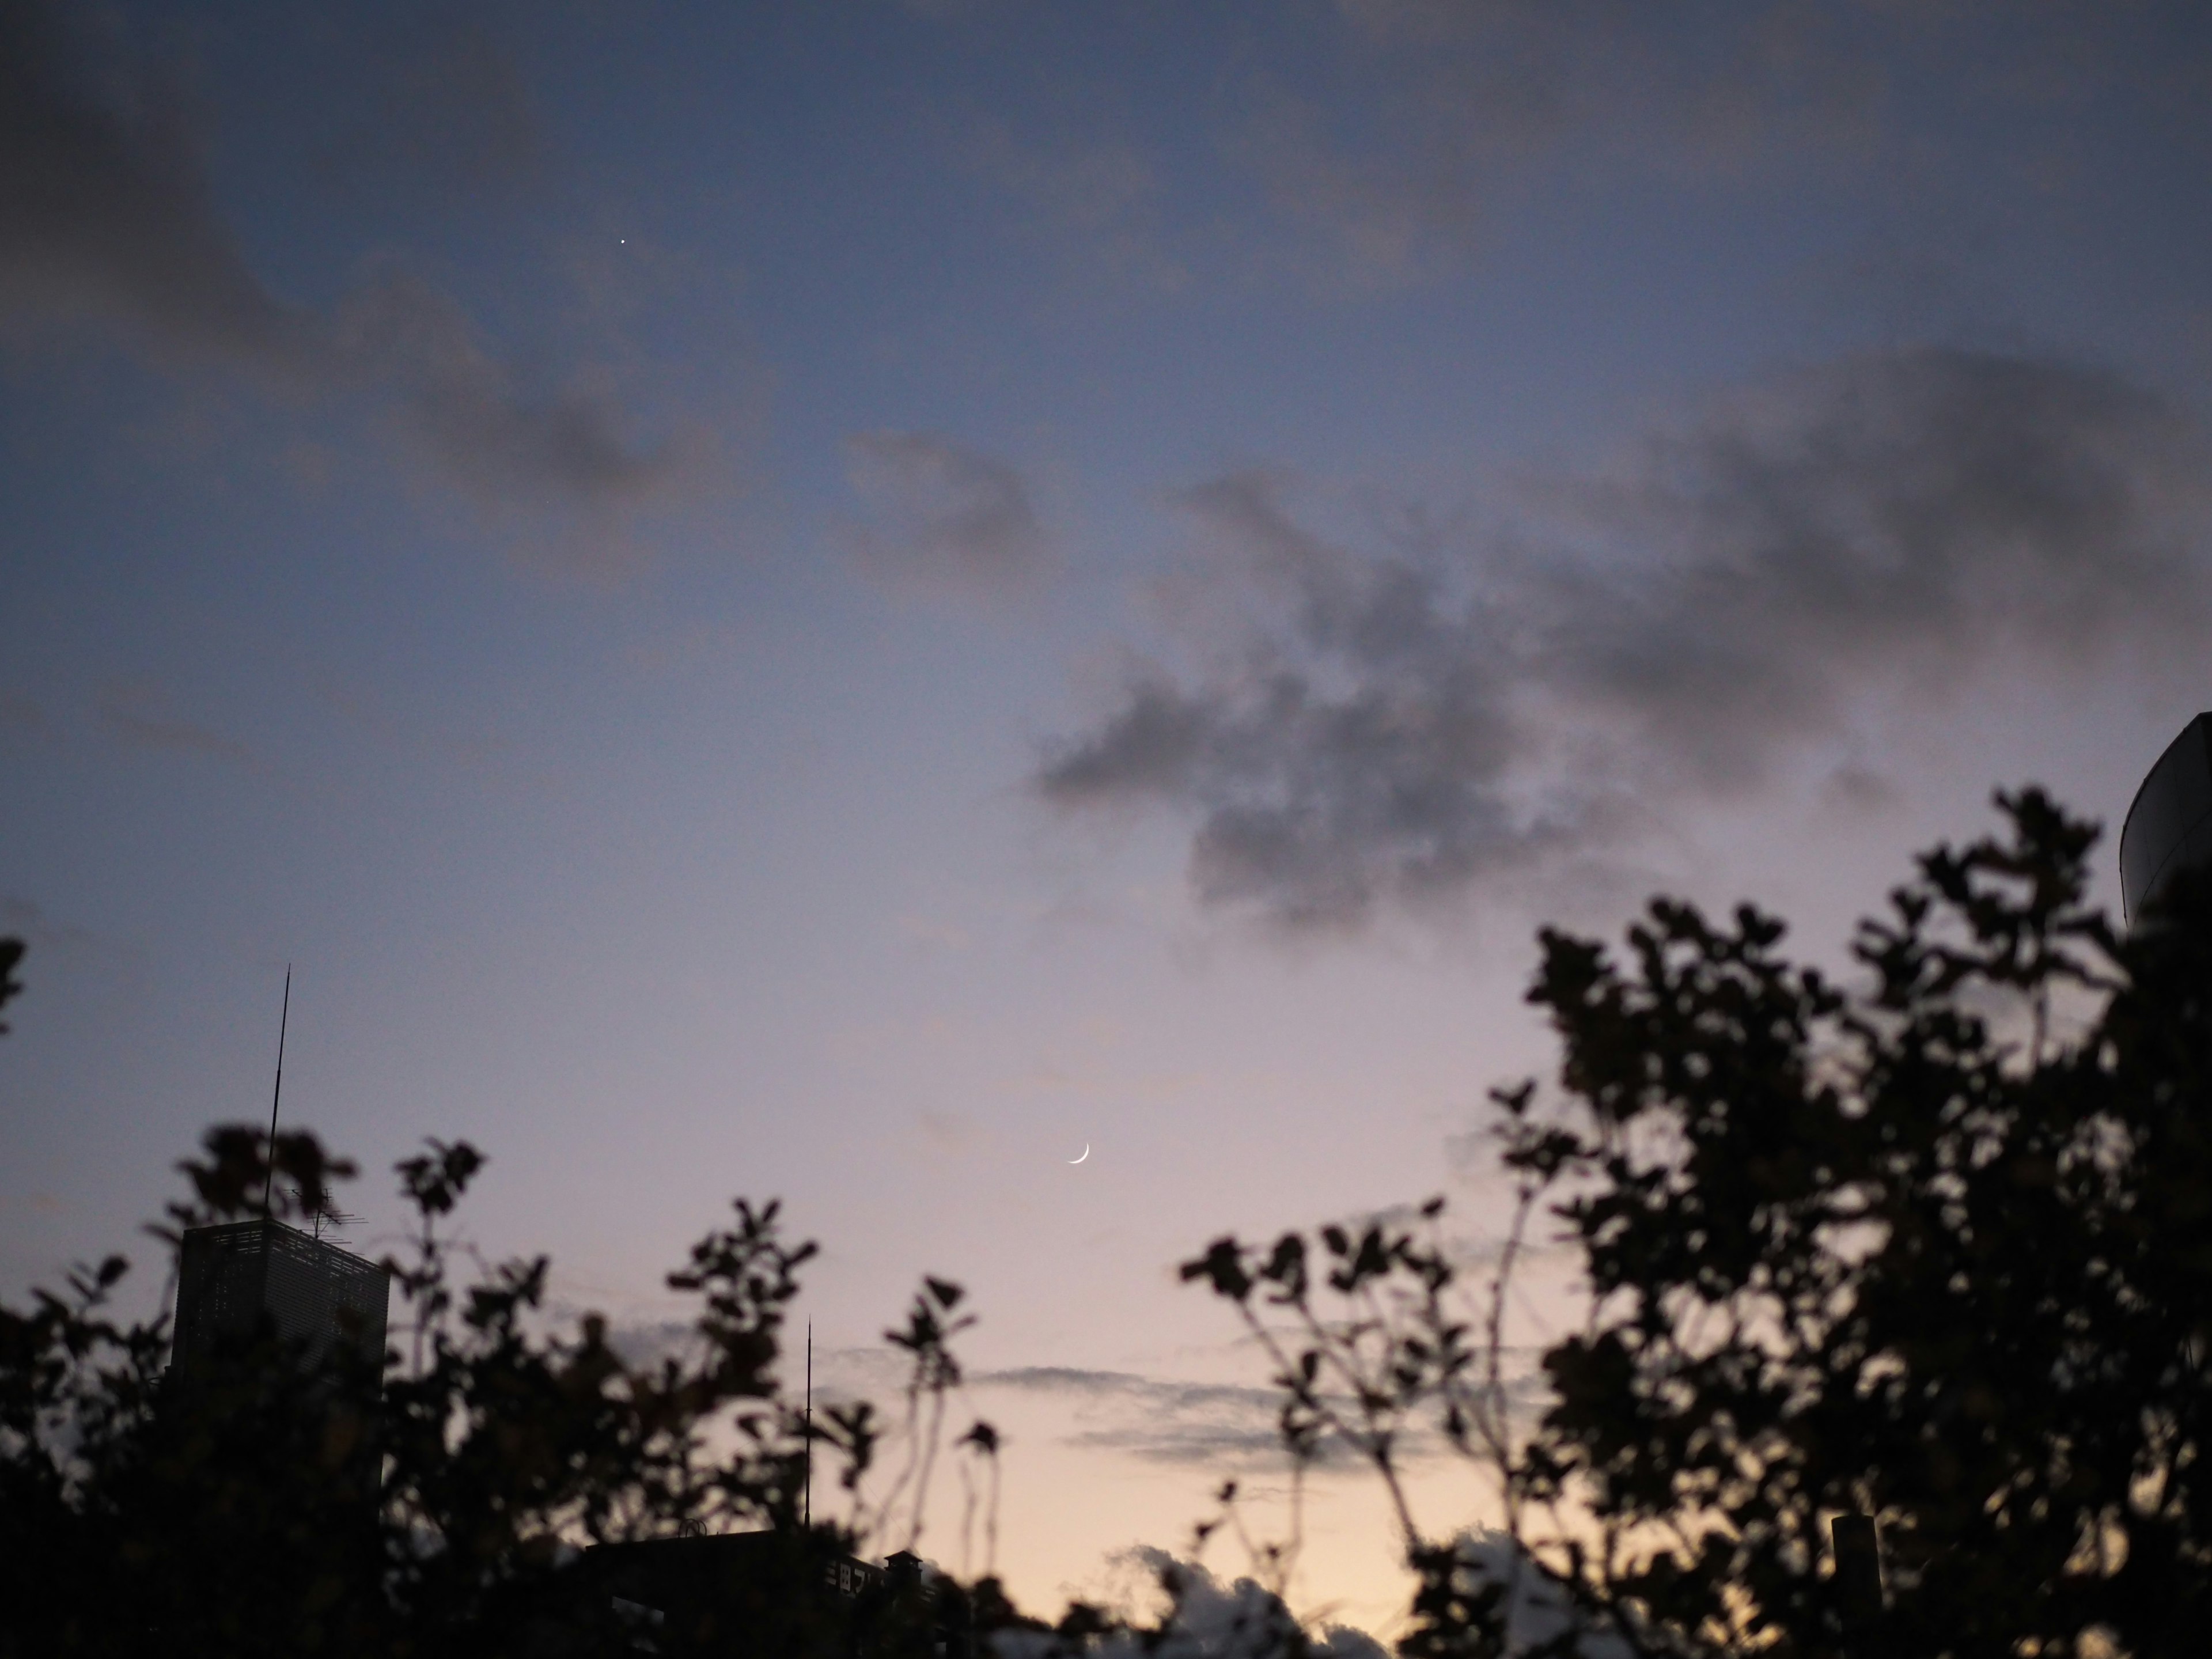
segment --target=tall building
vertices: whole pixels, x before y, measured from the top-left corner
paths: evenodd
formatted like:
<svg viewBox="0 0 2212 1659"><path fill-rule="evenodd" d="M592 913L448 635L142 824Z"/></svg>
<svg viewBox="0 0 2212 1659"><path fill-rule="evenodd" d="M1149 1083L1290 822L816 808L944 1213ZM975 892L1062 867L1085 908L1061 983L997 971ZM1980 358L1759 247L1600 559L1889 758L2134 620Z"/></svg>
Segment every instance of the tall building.
<svg viewBox="0 0 2212 1659"><path fill-rule="evenodd" d="M304 1360L312 1366L344 1343L373 1365L380 1363L386 1339L390 1275L386 1268L273 1219L262 1218L188 1230L183 1234L173 1346L173 1366L210 1356L226 1343L250 1341L265 1317L281 1339L300 1345Z"/></svg>
<svg viewBox="0 0 2212 1659"><path fill-rule="evenodd" d="M2130 923L2177 871L2212 863L2212 714L2200 714L2186 726L2155 763L2137 791L2121 833L2119 855L2124 904Z"/></svg>

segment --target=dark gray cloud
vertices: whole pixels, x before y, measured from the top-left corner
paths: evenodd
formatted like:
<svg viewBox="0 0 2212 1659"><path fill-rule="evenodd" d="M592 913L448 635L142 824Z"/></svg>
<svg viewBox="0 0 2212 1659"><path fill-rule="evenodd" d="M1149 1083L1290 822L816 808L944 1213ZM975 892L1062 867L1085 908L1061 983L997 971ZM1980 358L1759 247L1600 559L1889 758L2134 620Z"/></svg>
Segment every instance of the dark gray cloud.
<svg viewBox="0 0 2212 1659"><path fill-rule="evenodd" d="M1514 518L1469 545L1415 539L1363 554L1319 535L1291 509L1287 479L1250 472L1215 480L1184 497L1215 609L1182 604L1181 613L1214 616L1182 672L1140 672L1117 709L1048 756L1036 779L1047 799L1070 807L1164 803L1195 817L1192 876L1203 899L1245 903L1294 927L1357 923L1382 904L1431 905L1492 878L1614 840L1674 799L1753 787L1808 741L1837 735L1863 692L1936 699L2008 656L2064 672L2149 650L2185 648L2206 617L2207 441L2197 425L2160 398L2107 372L2062 362L1936 349L1865 355L1743 391L1682 429L1648 439L1612 471L1530 486Z"/></svg>
<svg viewBox="0 0 2212 1659"><path fill-rule="evenodd" d="M487 347L459 305L438 289L404 273L391 273L354 298L342 312L340 337L349 357L368 366L401 397L410 437L438 475L488 508L525 503L538 513L567 508L601 519L672 491L697 459L696 441L640 445L627 434L621 402L605 390L532 386Z"/></svg>
<svg viewBox="0 0 2212 1659"><path fill-rule="evenodd" d="M1050 567L1050 544L1021 475L1013 466L941 434L912 430L857 434L845 441L848 480L871 511L871 522L856 528L850 539L855 558L866 574L889 588L988 600L1015 599L1036 590Z"/></svg>
<svg viewBox="0 0 2212 1659"><path fill-rule="evenodd" d="M633 435L623 401L604 386L540 384L520 374L486 342L458 301L417 277L389 267L368 278L331 316L275 297L248 266L215 199L191 125L157 73L77 28L74 17L46 0L0 0L0 322L104 325L165 356L220 363L301 392L367 392L396 407L410 453L475 504L521 532L533 556L588 568L617 568L631 556L622 532L627 516L695 478L704 443L694 434L645 444ZM525 95L507 61L465 29L399 83L415 118L396 128L408 143L438 143L457 155L453 123L470 126L469 166L526 166L532 143Z"/></svg>
<svg viewBox="0 0 2212 1659"><path fill-rule="evenodd" d="M1078 1425L1065 1443L1129 1455L1146 1462L1222 1472L1261 1462L1279 1467L1284 1450L1279 1426L1282 1395L1271 1388L1182 1382L1123 1372L1061 1367L1030 1367L974 1374L969 1385L1055 1396L1075 1403ZM1436 1433L1414 1425L1400 1436L1401 1461L1410 1464L1442 1453L1445 1444ZM1354 1460L1351 1448L1337 1441L1324 1442L1316 1462L1323 1468L1349 1466Z"/></svg>
<svg viewBox="0 0 2212 1659"><path fill-rule="evenodd" d="M215 203L194 135L172 89L113 54L96 58L60 7L41 0L0 0L0 319L12 314L119 325L164 349L297 373L318 357L313 319L272 295L248 267Z"/></svg>
<svg viewBox="0 0 2212 1659"><path fill-rule="evenodd" d="M101 941L88 929L57 920L38 904L12 894L0 893L0 933L20 937L41 953L50 951L73 951L98 946Z"/></svg>
<svg viewBox="0 0 2212 1659"><path fill-rule="evenodd" d="M1082 1425L1068 1438L1069 1444L1124 1453L1149 1462L1209 1468L1280 1454L1276 1426L1279 1397L1265 1388L1170 1382L1129 1373L1060 1367L1030 1367L974 1374L970 1386L1053 1395L1080 1402Z"/></svg>

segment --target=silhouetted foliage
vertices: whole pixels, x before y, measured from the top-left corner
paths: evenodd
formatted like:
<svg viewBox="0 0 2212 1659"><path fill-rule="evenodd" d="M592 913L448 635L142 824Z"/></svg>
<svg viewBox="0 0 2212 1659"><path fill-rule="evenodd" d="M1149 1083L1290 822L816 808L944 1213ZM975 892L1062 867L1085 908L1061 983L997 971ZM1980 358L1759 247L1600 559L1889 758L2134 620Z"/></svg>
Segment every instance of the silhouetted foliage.
<svg viewBox="0 0 2212 1659"><path fill-rule="evenodd" d="M814 1246L785 1240L776 1206L737 1202L732 1224L702 1238L669 1285L696 1299L688 1340L655 1359L625 1361L597 1315L568 1327L546 1310L547 1259L504 1261L463 1281L448 1220L484 1159L469 1144L436 1142L398 1166L415 1231L394 1271L398 1316L383 1365L340 1345L313 1361L270 1328L169 1368L168 1322L125 1325L107 1311L127 1264L114 1255L23 1310L0 1308L0 1655L563 1656L633 1651L641 1639L667 1655L935 1654L946 1620L1012 1617L996 1588L833 1580L860 1540L843 1527L801 1524L808 1429L775 1375L783 1320ZM279 1218L325 1213L329 1183L353 1171L302 1133L268 1142L258 1130L214 1128L161 1236L258 1212L266 1184ZM959 1287L929 1279L901 1341L916 1367L908 1405L934 1428L957 1370L946 1346ZM811 1430L856 1492L878 1449L869 1413L830 1413ZM902 1483L919 1514L927 1452ZM665 1606L617 1598L647 1583ZM968 1442L994 1454L996 1434L979 1424Z"/></svg>
<svg viewBox="0 0 2212 1659"><path fill-rule="evenodd" d="M1486 1656L2193 1654L2212 1611L2212 1517L2202 1475L2212 1376L2212 884L2185 880L2125 938L2085 901L2093 832L2034 791L2000 798L2008 835L1931 854L1856 939L1848 983L1785 957L1781 923L1746 907L1723 922L1662 899L1627 933L1625 953L1548 930L1531 995L1561 1039L1558 1087L1499 1090L1498 1150L1513 1197L1493 1264L1472 1285L1434 1200L1412 1214L1249 1244L1224 1237L1182 1269L1235 1305L1271 1360L1293 1474L1346 1447L1386 1482L1419 1584L1401 1650L1413 1659ZM0 1315L0 1654L957 1654L991 1635L1007 1656L1352 1653L1365 1638L1304 1631L1284 1607L1298 1540L1249 1544L1259 1577L1231 1587L1160 1557L1167 1614L1138 1624L1078 1603L1054 1630L1018 1614L991 1579L967 1587L906 1566L844 1602L809 1592L857 1540L799 1516L807 1431L775 1378L781 1322L812 1246L784 1242L775 1207L743 1204L669 1281L699 1303L688 1346L647 1363L624 1360L596 1317L568 1328L548 1315L544 1258L504 1263L460 1283L448 1219L483 1161L472 1146L435 1142L398 1167L416 1230L397 1273L402 1314L381 1378L343 1351L311 1370L270 1334L166 1376L167 1328L111 1319L120 1256ZM968 1322L959 1286L926 1278L892 1341L908 1358L904 1462L879 1503L863 1497L885 1427L866 1403L825 1408L811 1428L872 1535L913 1541L960 1369L950 1345ZM330 1184L352 1172L309 1137L214 1129L163 1233L248 1212L271 1185L291 1215L326 1214ZM1496 1528L1437 1537L1416 1522L1405 1471L1441 1447L1496 1476ZM1580 1275L1580 1327L1520 1366L1505 1310L1534 1249L1558 1250ZM649 1629L623 1595L649 1558L664 1592ZM997 1433L977 1423L951 1449L996 1465ZM1199 1538L1242 1522L1232 1485Z"/></svg>
<svg viewBox="0 0 2212 1659"><path fill-rule="evenodd" d="M0 1009L23 990L23 984L13 976L25 953L25 945L21 940L15 938L0 938ZM4 1035L9 1029L4 1023L0 1023L0 1035Z"/></svg>
<svg viewBox="0 0 2212 1659"><path fill-rule="evenodd" d="M1236 1304L1274 1359L1285 1443L1301 1466L1329 1438L1357 1449L1391 1486L1420 1584L1407 1655L1668 1653L1984 1655L2201 1652L2212 1620L2212 1494L2203 1474L2212 1389L2212 890L2189 882L2125 939L2085 901L2094 830L2033 791L1999 798L2008 835L1931 853L1856 939L1850 986L1784 957L1782 924L1747 907L1719 923L1687 904L1655 900L1620 955L1550 930L1529 1000L1547 1012L1564 1048L1557 1091L1500 1091L1499 1151L1516 1199L1500 1262L1473 1296L1436 1233L1436 1204L1417 1223L1289 1235L1264 1248L1223 1238L1183 1270ZM1507 1293L1534 1216L1552 1218L1587 1297L1583 1327L1543 1352L1538 1378L1516 1376L1504 1330ZM1402 1488L1408 1441L1424 1432L1498 1477L1503 1535L1440 1540L1417 1527ZM1840 1515L1878 1524L1883 1578L1837 1573L1831 1524Z"/></svg>

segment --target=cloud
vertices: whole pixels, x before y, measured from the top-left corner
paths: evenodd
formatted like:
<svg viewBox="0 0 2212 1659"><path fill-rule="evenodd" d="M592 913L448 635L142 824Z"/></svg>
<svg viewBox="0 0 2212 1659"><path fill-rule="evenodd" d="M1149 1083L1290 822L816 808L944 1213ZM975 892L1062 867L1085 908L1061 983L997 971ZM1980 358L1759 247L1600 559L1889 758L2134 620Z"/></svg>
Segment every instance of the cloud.
<svg viewBox="0 0 2212 1659"><path fill-rule="evenodd" d="M1610 471L1532 484L1505 520L1469 544L1357 552L1312 530L1292 507L1293 480L1260 472L1222 477L1182 497L1201 559L1183 615L1210 616L1182 672L1144 667L1103 720L1048 753L1035 779L1045 799L1067 808L1164 805L1195 818L1190 866L1198 895L1304 927L1356 925L1383 906L1427 908L1505 875L1620 842L1671 801L1751 790L1812 742L1843 733L1854 701L1874 689L1930 703L2006 658L2069 672L2143 651L2185 649L2206 617L2207 441L2197 425L2159 397L2107 372L2060 361L1929 348L1862 356L1741 390L1681 429L1649 436Z"/></svg>
<svg viewBox="0 0 2212 1659"><path fill-rule="evenodd" d="M0 893L0 933L21 937L42 956L48 951L70 951L93 947L100 942L94 934L80 926L57 921L38 904L12 894Z"/></svg>
<svg viewBox="0 0 2212 1659"><path fill-rule="evenodd" d="M1090 283L1173 292L1188 282L1188 268L1164 248L1159 222L1163 191L1160 166L1148 149L1119 137L1042 140L1032 136L1018 137L1003 119L978 119L963 149L976 173L1025 207L1038 229L1062 246L1071 270Z"/></svg>
<svg viewBox="0 0 2212 1659"><path fill-rule="evenodd" d="M607 573L635 561L624 529L637 511L679 493L702 477L708 442L690 428L642 442L632 433L623 403L607 385L538 383L493 350L457 300L392 264L371 272L331 316L278 300L250 270L216 203L191 127L154 72L73 30L48 0L0 0L0 319L105 325L162 356L238 368L292 392L367 393L396 411L406 452L494 522L524 532L517 544L537 562ZM463 170L527 167L535 150L526 95L511 66L481 35L464 28L417 64L391 95L411 101L391 142L439 144Z"/></svg>
<svg viewBox="0 0 2212 1659"><path fill-rule="evenodd" d="M625 430L623 407L609 392L587 387L534 388L487 349L463 309L447 295L404 272L392 272L356 296L341 314L341 338L349 356L367 365L399 395L409 441L434 471L482 508L495 513L526 507L535 516L570 514L574 532L589 533L586 554L608 559L618 514L675 492L702 459L703 437L689 434L650 446L636 443Z"/></svg>
<svg viewBox="0 0 2212 1659"><path fill-rule="evenodd" d="M844 442L848 481L872 513L869 523L855 528L848 539L855 559L864 573L890 590L998 602L1023 599L1039 588L1050 568L1050 544L1020 473L1009 465L940 434L911 430L856 434Z"/></svg>
<svg viewBox="0 0 2212 1659"><path fill-rule="evenodd" d="M1735 175L1838 161L1859 172L1887 146L1902 157L1889 182L1899 188L1929 160L2012 118L2069 118L2118 83L2140 105L2170 103L2177 21L2188 27L2185 9L2170 0L2121 9L2072 0L2023 8L1981 0L1915 7L1866 0L1815 5L1785 0L1703 8L1657 7L1626 0L1337 0L1328 94L1298 79L1254 77L1227 151L1262 184L1282 218L1310 232L1357 281L1414 281L1453 261L1477 242L1493 214L1551 171L1595 162L1648 174ZM1358 118L1341 118L1343 87L1355 87ZM2080 140L2066 132L2052 153L2072 155ZM1955 123L1961 107L1978 116L1969 130Z"/></svg>
<svg viewBox="0 0 2212 1659"><path fill-rule="evenodd" d="M95 708L100 726L125 745L146 751L175 753L223 761L248 770L260 770L261 762L244 744L195 723L167 717L149 708L154 696L139 689L118 689L101 696Z"/></svg>
<svg viewBox="0 0 2212 1659"><path fill-rule="evenodd" d="M1283 1449L1277 1424L1281 1396L1265 1388L1168 1381L1128 1373L1060 1367L1029 1367L975 1374L969 1378L971 1386L1060 1396L1080 1402L1086 1425L1067 1437L1067 1443L1086 1449L1110 1450L1151 1462L1218 1469L1225 1460L1281 1457ZM1323 1447L1323 1462L1343 1454L1343 1447Z"/></svg>
<svg viewBox="0 0 2212 1659"><path fill-rule="evenodd" d="M1206 1467L1228 1458L1280 1455L1276 1419L1279 1401L1269 1389L1251 1387L1168 1382L1127 1373L1059 1367L1029 1367L975 1375L971 1384L1073 1398L1089 1407L1093 1421L1070 1437L1069 1443L1090 1449L1114 1450L1153 1462Z"/></svg>
<svg viewBox="0 0 2212 1659"><path fill-rule="evenodd" d="M1329 103L1281 81L1256 83L1230 154L1257 175L1283 216L1316 233L1356 279L1396 283L1421 277L1469 246L1498 204L1525 187L1533 172L1583 148L1598 144L1646 169L1680 158L1747 160L1863 136L1876 90L1852 33L1828 12L1781 3L1705 11L1691 25L1677 12L1622 0L1338 0L1339 54L1372 118L1334 120Z"/></svg>
<svg viewBox="0 0 2212 1659"><path fill-rule="evenodd" d="M313 319L274 297L248 268L215 204L194 137L173 94L152 76L112 63L96 76L60 8L46 0L0 0L0 317L11 313L120 325L166 349L295 374L318 356Z"/></svg>

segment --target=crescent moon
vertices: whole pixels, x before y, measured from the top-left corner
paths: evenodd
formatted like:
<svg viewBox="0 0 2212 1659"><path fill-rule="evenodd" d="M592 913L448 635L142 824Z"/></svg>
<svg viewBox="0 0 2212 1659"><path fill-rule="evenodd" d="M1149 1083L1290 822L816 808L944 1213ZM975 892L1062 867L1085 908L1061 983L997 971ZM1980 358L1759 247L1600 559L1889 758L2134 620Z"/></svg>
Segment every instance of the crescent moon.
<svg viewBox="0 0 2212 1659"><path fill-rule="evenodd" d="M1071 1165L1079 1164L1086 1160L1090 1155L1091 1150L1086 1141L1083 1153L1076 1159L1068 1161Z"/></svg>

